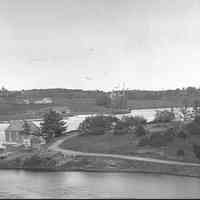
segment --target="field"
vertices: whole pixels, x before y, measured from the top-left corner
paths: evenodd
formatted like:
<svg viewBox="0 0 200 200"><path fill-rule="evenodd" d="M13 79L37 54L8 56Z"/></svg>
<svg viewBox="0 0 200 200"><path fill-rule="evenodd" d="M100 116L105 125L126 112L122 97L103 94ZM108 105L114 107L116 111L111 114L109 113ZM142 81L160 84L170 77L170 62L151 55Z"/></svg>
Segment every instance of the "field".
<svg viewBox="0 0 200 200"><path fill-rule="evenodd" d="M77 137L72 138L63 142L60 147L64 149L68 149L80 151L84 152L101 153L117 154L130 155L137 155L145 157L149 157L166 159L173 160L182 160L190 162L200 162L196 157L194 153L193 154L193 150L192 143L200 144L200 136L191 136L184 140L183 138L175 137L172 142L171 142L165 146L156 147L151 145L139 146L136 144L139 142L139 138L132 134L119 135L115 135L107 133L103 135L81 135ZM184 150L184 157L177 157L177 150Z"/></svg>
<svg viewBox="0 0 200 200"><path fill-rule="evenodd" d="M37 118L41 118L47 109L51 108L55 108L57 110L63 110L70 109L73 115L74 114L79 114L100 113L109 113L112 111L108 108L104 108L106 107L96 105L96 103L95 98L75 98L71 99L62 97L58 96L60 97L54 97L55 104L30 104L29 105L23 104L6 104L0 103L0 121L15 119ZM159 100L129 100L128 102L128 106L132 109L144 109L157 108L175 106L181 105L169 101Z"/></svg>
<svg viewBox="0 0 200 200"><path fill-rule="evenodd" d="M73 114L78 114L101 113L110 113L111 109L96 105L96 98L100 91L88 91L76 90L54 89L48 89L44 90L37 90L25 91L25 94L20 96L20 95L7 98L0 98L0 121L15 119L36 118L41 118L48 108L54 108L60 110L65 110L70 109ZM200 90L198 94L190 94L185 91L179 92L179 94L175 91L164 91L160 92L146 91L129 91L128 107L132 109L146 109L168 107L172 107L183 106L183 102L185 98L191 103L196 99L200 99ZM52 104L32 104L34 103L28 105L24 104L20 104L14 103L18 99L30 99L33 101L44 99L42 98L48 97L52 99L54 103Z"/></svg>

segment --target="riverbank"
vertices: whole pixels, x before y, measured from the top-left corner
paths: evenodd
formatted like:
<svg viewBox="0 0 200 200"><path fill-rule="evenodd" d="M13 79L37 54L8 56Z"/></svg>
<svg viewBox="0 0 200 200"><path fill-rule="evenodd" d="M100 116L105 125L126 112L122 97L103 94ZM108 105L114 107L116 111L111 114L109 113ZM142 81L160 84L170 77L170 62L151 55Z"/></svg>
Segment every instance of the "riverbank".
<svg viewBox="0 0 200 200"><path fill-rule="evenodd" d="M83 156L67 156L61 153L57 152L49 151L45 151L41 152L35 151L36 152L21 153L17 153L5 159L0 159L0 169L16 169L20 170L43 171L73 171L96 172L114 172L121 173L119 172L134 173L147 173L164 174L180 176L200 177L200 167L192 166L187 166L173 165L158 163L149 162L141 161L134 161L121 159L100 157L90 156L89 157Z"/></svg>

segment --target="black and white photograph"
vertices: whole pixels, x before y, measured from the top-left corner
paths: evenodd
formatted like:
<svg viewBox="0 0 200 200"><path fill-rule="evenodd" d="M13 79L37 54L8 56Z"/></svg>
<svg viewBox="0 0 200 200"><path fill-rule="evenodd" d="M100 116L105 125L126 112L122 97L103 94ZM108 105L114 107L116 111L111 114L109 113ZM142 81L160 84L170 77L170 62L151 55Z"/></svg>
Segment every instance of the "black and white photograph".
<svg viewBox="0 0 200 200"><path fill-rule="evenodd" d="M200 0L0 0L0 182L0 199L146 199L190 199L200 198Z"/></svg>

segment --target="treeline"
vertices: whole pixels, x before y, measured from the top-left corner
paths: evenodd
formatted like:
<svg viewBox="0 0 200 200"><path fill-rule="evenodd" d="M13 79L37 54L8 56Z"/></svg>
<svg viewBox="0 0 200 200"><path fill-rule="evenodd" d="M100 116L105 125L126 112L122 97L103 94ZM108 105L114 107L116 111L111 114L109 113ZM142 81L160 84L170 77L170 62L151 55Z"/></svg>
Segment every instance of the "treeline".
<svg viewBox="0 0 200 200"><path fill-rule="evenodd" d="M45 96L47 97L62 96L66 98L72 99L73 98L96 98L99 93L103 93L103 91L95 90L90 90L72 89L63 89L57 88L59 89L41 89L25 90L23 91L23 95L26 96L40 96L44 97Z"/></svg>
<svg viewBox="0 0 200 200"><path fill-rule="evenodd" d="M14 91L9 91L9 95L14 96L35 96L40 97L47 96L51 97L58 96L63 96L66 98L97 98L97 97L102 94L104 95L108 95L112 92L106 92L99 90L91 90L71 89L67 89L58 88L54 89L34 89L30 90ZM156 91L150 90L152 91L146 90L128 90L127 92L127 96L129 100L158 100L174 98L179 97L186 97L184 98L191 97L196 97L200 98L200 88L190 87L185 88L172 90L164 90Z"/></svg>
<svg viewBox="0 0 200 200"><path fill-rule="evenodd" d="M186 87L188 88L184 88L180 89L178 88L174 90L166 90L154 91L136 90L128 90L128 99L141 99L158 100L166 98L177 97L181 97L196 96L200 97L200 88L190 87Z"/></svg>

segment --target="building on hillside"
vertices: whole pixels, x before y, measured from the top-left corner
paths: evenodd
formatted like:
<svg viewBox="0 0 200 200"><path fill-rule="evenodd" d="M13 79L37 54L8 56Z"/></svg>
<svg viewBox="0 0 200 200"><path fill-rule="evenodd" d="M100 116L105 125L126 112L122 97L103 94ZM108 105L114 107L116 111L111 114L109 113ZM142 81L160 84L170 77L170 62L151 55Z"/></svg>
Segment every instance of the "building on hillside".
<svg viewBox="0 0 200 200"><path fill-rule="evenodd" d="M15 120L11 121L8 127L5 131L5 144L9 144L26 145L31 144L31 139L33 136L34 135L39 135L40 131L40 128L34 124L34 123L30 121L26 121L29 127L30 133L31 134L25 134L24 131L24 127L25 121L23 120Z"/></svg>

